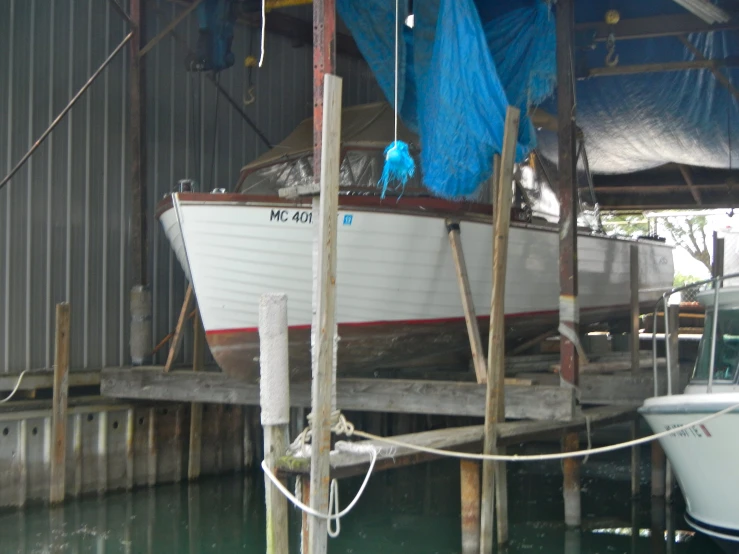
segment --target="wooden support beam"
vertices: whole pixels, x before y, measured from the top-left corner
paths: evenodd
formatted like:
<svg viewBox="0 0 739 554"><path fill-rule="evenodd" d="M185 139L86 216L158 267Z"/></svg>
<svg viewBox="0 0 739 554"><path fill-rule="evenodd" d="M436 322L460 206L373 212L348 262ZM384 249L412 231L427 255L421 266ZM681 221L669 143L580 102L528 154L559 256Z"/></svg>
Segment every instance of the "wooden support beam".
<svg viewBox="0 0 739 554"><path fill-rule="evenodd" d="M396 379L342 379L337 382L337 401L339 410L354 411L454 415L481 417L485 414L486 387L475 383L463 383L443 381L415 381ZM165 375L159 368L137 369L114 369L103 371L101 389L103 394L111 397L168 401L218 403L259 406L259 385L231 378L219 372L173 372ZM524 386L513 385L505 387L506 418L565 421L572 418L575 397L572 389L555 386ZM292 407L311 407L310 383L292 383L290 397ZM600 386L600 390L612 386L612 382ZM650 382L641 386L652 387Z"/></svg>
<svg viewBox="0 0 739 554"><path fill-rule="evenodd" d="M18 388L19 391L31 391L41 389L48 389L53 388L54 382L54 370L32 371L25 374ZM68 378L68 387L91 387L100 385L100 371L74 371L69 373ZM0 376L0 391L12 391L17 384L20 373L5 373Z"/></svg>
<svg viewBox="0 0 739 554"><path fill-rule="evenodd" d="M177 356L178 356L184 335L184 328L194 297L193 286L189 282L185 295L173 336L168 355L164 368L164 372L169 372L171 369Z"/></svg>
<svg viewBox="0 0 739 554"><path fill-rule="evenodd" d="M687 186L697 205L702 205L702 201L701 196L699 191L696 187L693 181L692 175L689 167L682 164L681 163L678 167L681 174Z"/></svg>
<svg viewBox="0 0 739 554"><path fill-rule="evenodd" d="M628 65L620 65L609 67L596 67L588 69L586 75L582 76L578 75L578 78L589 77L605 77L656 73L707 69L713 72L723 67L736 67L737 61L728 59L730 60L699 60Z"/></svg>
<svg viewBox="0 0 739 554"><path fill-rule="evenodd" d="M462 554L479 554L480 546L480 464L474 461L460 460L460 477L462 537Z"/></svg>
<svg viewBox="0 0 739 554"><path fill-rule="evenodd" d="M63 503L65 496L66 460L67 440L66 441L68 398L68 381L70 346L70 306L67 302L56 305L55 359L53 397L52 402L52 434L51 438L52 458L50 469L50 504Z"/></svg>
<svg viewBox="0 0 739 554"><path fill-rule="evenodd" d="M509 105L506 116L502 152L498 166L497 182L493 187L493 199L494 212L492 229L493 259L490 322L487 375L484 454L497 454L497 429L499 424L505 421L505 399L504 390L505 368L505 335L504 312L506 270L514 162L521 111ZM507 484L505 464L485 461L482 466L482 492L480 553L487 553L493 551L493 521L497 522L498 544L505 544L508 539Z"/></svg>
<svg viewBox="0 0 739 554"><path fill-rule="evenodd" d="M319 132L322 142L319 156L314 158L314 168L320 163L321 192L318 202L320 206L317 233L317 254L314 259L314 304L316 311L312 332L315 346L313 365L312 408L311 490L311 508L321 513L329 513L329 456L331 448L331 423L334 371L336 321L335 307L336 301L337 234L340 156L342 78L326 73L323 85L322 105L313 112L322 114L322 126ZM327 521L311 515L309 522L310 554L325 554L327 550ZM321 13L321 24L330 30L329 34L332 38L335 31L335 8L333 0L323 0L321 7L315 8L322 3L317 2L313 7Z"/></svg>
<svg viewBox="0 0 739 554"><path fill-rule="evenodd" d="M202 431L203 409L202 403L196 402L192 402L190 412L190 424L188 458L188 478L190 481L198 479L200 475L201 469ZM197 309L193 322L193 372L198 373L203 370L205 341L204 332L199 311Z"/></svg>
<svg viewBox="0 0 739 554"><path fill-rule="evenodd" d="M719 83L725 87L733 95L735 99L739 100L739 90L723 72L716 65L710 65L709 68L711 72ZM696 60L705 62L709 61L700 50L691 43L687 35L683 34L678 37L683 44L694 56ZM684 166L680 165L681 171Z"/></svg>
<svg viewBox="0 0 739 554"><path fill-rule="evenodd" d="M522 343L511 350L510 355L512 356L516 356L524 353L535 346L552 337L558 334L558 329L555 327L544 332L537 336Z"/></svg>
<svg viewBox="0 0 739 554"><path fill-rule="evenodd" d="M483 348L468 275L461 240L459 223L447 219L446 226L457 277L472 355L473 364L478 384L487 382L487 373L485 356Z"/></svg>
<svg viewBox="0 0 739 554"><path fill-rule="evenodd" d="M639 318L640 317L639 290L640 285L639 270L639 244L630 244L630 339L631 369L632 373L636 374L640 372Z"/></svg>
<svg viewBox="0 0 739 554"><path fill-rule="evenodd" d="M686 35L694 33L706 33L731 30L739 30L739 22L735 19L727 23L708 24L692 14L676 14L640 18L624 19L615 25L609 25L602 20L591 22L578 23L574 29L580 33L589 33L593 42L605 42L612 32L616 37L617 41Z"/></svg>

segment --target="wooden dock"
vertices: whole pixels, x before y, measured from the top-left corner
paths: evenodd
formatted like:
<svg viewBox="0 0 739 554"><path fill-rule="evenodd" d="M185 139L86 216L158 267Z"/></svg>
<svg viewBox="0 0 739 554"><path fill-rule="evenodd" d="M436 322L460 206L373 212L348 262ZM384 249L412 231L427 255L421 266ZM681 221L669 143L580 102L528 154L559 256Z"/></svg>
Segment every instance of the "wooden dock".
<svg viewBox="0 0 739 554"><path fill-rule="evenodd" d="M509 446L531 441L560 437L568 433L585 431L589 425L590 431L618 423L634 421L637 416L636 411L637 406L607 406L592 408L583 411L566 422L538 421L507 422L498 424L497 446ZM480 453L484 432L484 425L470 426L444 429L394 436L392 439L418 446L452 451ZM405 447L395 447L383 441L359 441L359 444L367 444L383 449L378 455L374 471L382 471L439 459L440 456ZM368 457L353 453L338 452L331 455L331 476L335 478L343 478L366 473L369 463ZM310 459L286 456L278 460L277 466L281 476L308 475L310 470Z"/></svg>

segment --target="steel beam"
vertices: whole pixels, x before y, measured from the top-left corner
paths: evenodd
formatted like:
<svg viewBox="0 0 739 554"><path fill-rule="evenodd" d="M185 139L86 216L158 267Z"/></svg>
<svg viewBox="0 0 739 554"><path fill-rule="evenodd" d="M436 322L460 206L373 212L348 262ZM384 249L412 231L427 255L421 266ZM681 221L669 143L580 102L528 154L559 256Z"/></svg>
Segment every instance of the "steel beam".
<svg viewBox="0 0 739 554"><path fill-rule="evenodd" d="M134 35L130 42L131 48L131 54L129 88L129 112L131 171L131 191L132 197L131 220L131 259L133 280L132 285L146 285L148 281L147 272L147 255L146 190L144 179L144 147L143 130L144 124L143 101L143 80L142 62L139 55L141 42L142 0L131 0L130 7L130 16L135 26L133 31Z"/></svg>
<svg viewBox="0 0 739 554"><path fill-rule="evenodd" d="M711 25L690 14L680 14L678 15L665 15L641 18L625 19L614 25L609 25L602 21L580 23L575 26L575 30L579 33L593 32L592 40L596 42L605 42L612 32L618 41L622 40L645 39L717 31L728 31L739 30L739 20L735 19L728 23Z"/></svg>

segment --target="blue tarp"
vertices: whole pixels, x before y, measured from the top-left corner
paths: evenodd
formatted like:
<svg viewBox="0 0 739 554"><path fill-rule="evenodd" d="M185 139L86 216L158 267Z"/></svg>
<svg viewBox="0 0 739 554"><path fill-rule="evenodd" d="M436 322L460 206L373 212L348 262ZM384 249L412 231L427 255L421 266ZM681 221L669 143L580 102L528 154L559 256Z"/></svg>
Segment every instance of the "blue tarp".
<svg viewBox="0 0 739 554"><path fill-rule="evenodd" d="M546 5L541 3L505 14L501 19L502 24L484 28L473 0L427 0L415 4L415 24L412 30L403 25L403 40L399 46L399 110L405 125L419 134L421 142L421 167L426 185L436 194L447 197L459 197L471 194L491 175L493 155L501 150L506 109L509 103L521 107L523 112L516 157L521 162L535 145L535 133L525 113L532 100L539 101L551 91L555 69L553 50L542 47L553 38L553 20ZM395 2L391 0L339 0L336 8L351 31L389 101L394 102L395 67ZM494 56L488 43L498 45ZM401 12L400 23L404 22L407 12Z"/></svg>
<svg viewBox="0 0 739 554"><path fill-rule="evenodd" d="M492 154L500 151L506 105L510 103L523 109L542 103L544 109L556 115L556 96L551 92L556 72L554 18L548 3L540 0L426 0L414 3L415 28L403 27L404 39L400 46L400 112L404 122L421 136L421 167L427 187L440 196L459 197L470 194L490 175ZM595 173L629 173L673 162L715 168L732 168L739 153L734 128L739 121L739 101L708 69L580 79L576 84L577 122L584 134L591 170ZM388 99L393 102L395 0L337 0L340 15L350 29ZM694 60L696 56L675 37L619 41L616 33L616 51L621 65ZM622 19L687 13L672 0L595 0L577 3L576 21L602 21L607 9L619 9ZM739 33L713 32L688 37L705 59L730 61L739 58ZM522 118L516 155L520 161L535 145L550 160L557 161L556 134L544 131L534 133L527 118ZM584 76L591 67L604 67L605 43L594 43L587 31L578 34L576 74ZM719 70L738 87L739 68L725 67Z"/></svg>

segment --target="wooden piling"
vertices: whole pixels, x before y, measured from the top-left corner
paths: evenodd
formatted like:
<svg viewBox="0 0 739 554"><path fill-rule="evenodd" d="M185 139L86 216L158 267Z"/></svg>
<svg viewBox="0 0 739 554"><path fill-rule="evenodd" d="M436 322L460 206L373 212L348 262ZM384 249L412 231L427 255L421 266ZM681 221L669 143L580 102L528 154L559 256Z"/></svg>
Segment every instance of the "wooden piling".
<svg viewBox="0 0 739 554"><path fill-rule="evenodd" d="M497 425L505 420L505 399L504 395L505 373L505 338L504 309L510 212L512 196L513 171L520 116L520 109L508 106L503 141L503 149L494 179L493 189L494 209L492 231L493 263L492 270L492 286L487 368L484 452L488 454L502 453L506 450L497 448ZM493 541L493 520L497 506L497 542L502 545L508 541L507 481L505 464L485 461L483 465L480 552L486 554L492 551Z"/></svg>
<svg viewBox="0 0 739 554"><path fill-rule="evenodd" d="M201 454L202 432L203 406L201 403L191 402L188 462L188 479L191 481L199 478L201 471ZM203 369L204 361L204 331L199 311L197 308L193 321L193 371L198 372Z"/></svg>
<svg viewBox="0 0 739 554"><path fill-rule="evenodd" d="M632 373L639 373L640 369L639 334L639 319L640 313L639 296L639 248L638 244L630 244L630 339L631 367Z"/></svg>
<svg viewBox="0 0 739 554"><path fill-rule="evenodd" d="M264 432L264 452L266 465L274 472L277 459L285 454L287 450L290 418L288 346L287 305L287 296L283 294L265 294L260 298L259 311L260 362L260 386L261 421ZM266 532L267 554L288 554L288 501L265 474L266 514Z"/></svg>
<svg viewBox="0 0 739 554"><path fill-rule="evenodd" d="M640 453L640 446L635 446L631 448L631 487L632 499L640 495L640 466L641 462ZM639 423L639 419L635 418L631 425L631 439L634 440L638 438Z"/></svg>
<svg viewBox="0 0 739 554"><path fill-rule="evenodd" d="M724 239L718 237L718 233L714 230L713 235L713 249L712 272L712 277L719 277L724 275Z"/></svg>
<svg viewBox="0 0 739 554"><path fill-rule="evenodd" d="M480 550L480 466L478 462L465 460L460 460L461 504L462 540L462 554L478 554Z"/></svg>
<svg viewBox="0 0 739 554"><path fill-rule="evenodd" d="M566 526L571 528L580 526L581 522L581 481L580 476L581 464L581 460L577 458L567 458L563 460L563 492L565 519ZM579 450L579 436L575 433L569 433L563 438L562 445L562 452L571 452Z"/></svg>
<svg viewBox="0 0 739 554"><path fill-rule="evenodd" d="M70 329L70 305L65 302L56 305L55 359L52 408L52 461L50 469L50 504L61 503L65 497L67 408L68 408L68 381L69 359Z"/></svg>
<svg viewBox="0 0 739 554"><path fill-rule="evenodd" d="M311 477L310 482L311 508L321 513L328 513L330 465L332 393L333 385L336 281L338 202L341 129L341 106L342 78L327 73L324 81L320 207L317 235L317 255L313 258L317 266L314 271L314 304L316 311L313 333L315 359L313 364ZM325 554L327 550L327 520L311 516L309 520L310 554Z"/></svg>
<svg viewBox="0 0 739 554"><path fill-rule="evenodd" d="M576 346L579 335L577 240L577 226L578 198L576 180L576 143L574 67L574 0L559 0L556 13L558 128L559 189L560 211L559 272L560 280L560 332L561 340L560 353L561 377L564 386L579 387L579 361ZM565 522L568 527L578 527L581 521L580 490L580 460L572 458L564 461L563 466L564 477L563 494L565 506ZM563 451L577 450L579 446L578 434L570 434L563 439Z"/></svg>
<svg viewBox="0 0 739 554"><path fill-rule="evenodd" d="M658 441L653 441L651 444L651 493L652 497L663 498L665 494L665 483L666 459L664 451Z"/></svg>

